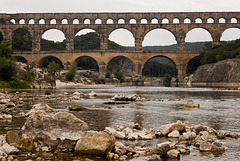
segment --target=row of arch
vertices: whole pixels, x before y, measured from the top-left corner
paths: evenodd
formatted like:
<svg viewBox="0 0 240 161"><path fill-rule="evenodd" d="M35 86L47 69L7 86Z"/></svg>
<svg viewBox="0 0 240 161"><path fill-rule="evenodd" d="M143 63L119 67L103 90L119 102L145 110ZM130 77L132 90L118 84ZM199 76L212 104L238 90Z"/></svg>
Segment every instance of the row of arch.
<svg viewBox="0 0 240 161"><path fill-rule="evenodd" d="M115 21L112 19L107 19L106 22L99 18L92 20L87 18L82 21L82 22L78 19L69 20L65 18L59 21L55 19L49 19L51 20L47 22L45 19L41 19L37 20L33 19L26 20L22 18L21 20L10 19L10 23L13 24L117 24L137 24L137 20L133 18L128 21L124 20L126 19L121 18ZM184 24L197 23L238 23L238 19L234 17L229 19L229 20L225 18L222 17L218 19L215 19L211 17L207 19L206 20L206 21L200 18L193 19L189 18L185 18L182 22L179 18L174 18L172 21L167 18L160 19L156 18L155 18L148 20L145 18L141 19L139 22L139 24L177 24L184 23Z"/></svg>
<svg viewBox="0 0 240 161"><path fill-rule="evenodd" d="M95 59L89 56L83 56L76 58L75 62L78 64L76 65L82 69L85 69L99 71L99 65ZM128 69L129 70L122 73L126 76L134 76L134 65L132 61L128 58L123 56L119 56L112 58L108 63L106 69L107 67L107 71L111 71L113 69L110 69L114 66L116 67L115 63L119 60L123 61L128 61L127 65ZM60 67L65 68L63 67L67 68L71 66L71 64L72 63L68 62L63 63L61 60L54 56L48 56L43 58L42 58L39 65L42 67L47 67L48 64L53 61L59 64ZM162 59L162 61L170 63L170 68L172 68L175 70L176 70L176 66L174 62L170 59L164 56L155 56L157 57L153 57L146 61L143 67L142 71L149 66L149 62L151 65L151 61L158 59ZM25 63L29 63L24 57L20 56L15 56L16 60ZM177 72L174 71L174 75L177 75ZM161 76L165 76L163 72ZM158 73L160 72L162 71L158 71Z"/></svg>
<svg viewBox="0 0 240 161"><path fill-rule="evenodd" d="M157 29L152 30L146 34L142 43L143 46L146 46L146 42L150 40L151 42L151 37L152 35L156 35L158 31L159 32L163 34L164 40L166 39L170 39L172 43L173 44L177 44L175 35L166 29L159 28ZM200 36L205 35L207 35L208 39L206 40L198 40L201 41L213 41L211 33L207 30L202 28L194 28L187 33L185 38L185 42L190 42L189 40L189 36L191 40L191 34L197 31L201 31L202 35L201 33ZM130 38L132 40L130 40L132 44L129 45L135 46L134 45L134 37L132 33L129 30L121 28L115 30L110 34L108 38L115 34L119 31L124 32L128 35L127 36L126 38ZM223 38L225 33L225 36L228 32L234 30L234 36L238 36L237 37L233 39L239 39L240 37L240 29L236 28L228 28L230 29L226 29L222 34L222 36ZM65 39L65 35L61 30L55 29L50 29L43 33L43 34L41 37L45 39L44 35L53 32L51 31L58 32L59 35L60 33L63 40ZM84 30L80 30L75 36L75 37L87 30L92 32L96 32L95 30L89 29L82 29ZM18 29L14 31L12 36L13 42L15 41L14 38L14 34L20 29ZM0 31L0 41L4 38ZM27 34L31 37L30 33L27 30L25 31L29 33ZM127 45L125 44L121 44L120 42L120 45ZM167 45L165 44L158 44L161 45ZM116 42L118 40L112 40ZM29 43L32 45L32 42ZM161 36L160 34L159 37ZM154 41L156 41L155 39Z"/></svg>

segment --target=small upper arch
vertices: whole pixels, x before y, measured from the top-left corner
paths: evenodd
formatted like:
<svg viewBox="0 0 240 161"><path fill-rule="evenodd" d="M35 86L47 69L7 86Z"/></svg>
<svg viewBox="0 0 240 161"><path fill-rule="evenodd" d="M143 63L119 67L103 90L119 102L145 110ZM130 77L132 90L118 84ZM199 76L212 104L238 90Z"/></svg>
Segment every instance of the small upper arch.
<svg viewBox="0 0 240 161"><path fill-rule="evenodd" d="M91 24L91 23L90 19L86 18L85 20L84 18L84 24Z"/></svg>
<svg viewBox="0 0 240 161"><path fill-rule="evenodd" d="M231 23L238 23L237 18L231 18Z"/></svg>
<svg viewBox="0 0 240 161"><path fill-rule="evenodd" d="M169 24L169 19L167 18L163 18L162 20L162 24Z"/></svg>
<svg viewBox="0 0 240 161"><path fill-rule="evenodd" d="M157 18L153 18L151 21L151 24L158 24L159 23Z"/></svg>
<svg viewBox="0 0 240 161"><path fill-rule="evenodd" d="M226 19L224 18L219 18L219 23L226 23Z"/></svg>
<svg viewBox="0 0 240 161"><path fill-rule="evenodd" d="M113 24L113 19L109 18L108 20L107 18L106 24Z"/></svg>
<svg viewBox="0 0 240 161"><path fill-rule="evenodd" d="M125 20L122 18L118 20L118 24L125 24Z"/></svg>
<svg viewBox="0 0 240 161"><path fill-rule="evenodd" d="M28 24L35 24L35 20L33 19L29 19Z"/></svg>
<svg viewBox="0 0 240 161"><path fill-rule="evenodd" d="M147 19L143 18L142 20L141 18L140 24L148 24L148 23Z"/></svg>
<svg viewBox="0 0 240 161"><path fill-rule="evenodd" d="M196 18L195 21L195 23L202 23L202 19L200 18Z"/></svg>
<svg viewBox="0 0 240 161"><path fill-rule="evenodd" d="M63 20L62 18L61 24L68 24L68 21L65 17Z"/></svg>
<svg viewBox="0 0 240 161"><path fill-rule="evenodd" d="M179 18L174 18L173 20L173 24L179 24L180 22Z"/></svg>
<svg viewBox="0 0 240 161"><path fill-rule="evenodd" d="M136 19L133 18L129 20L129 24L136 24L137 23Z"/></svg>
<svg viewBox="0 0 240 161"><path fill-rule="evenodd" d="M98 18L95 20L95 24L102 24L102 20Z"/></svg>
<svg viewBox="0 0 240 161"><path fill-rule="evenodd" d="M25 20L24 19L20 19L19 22L19 24L25 24Z"/></svg>
<svg viewBox="0 0 240 161"><path fill-rule="evenodd" d="M50 24L56 24L56 19L51 19L50 22Z"/></svg>
<svg viewBox="0 0 240 161"><path fill-rule="evenodd" d="M75 20L74 18L72 23L75 24L79 24L79 19L75 18Z"/></svg>
<svg viewBox="0 0 240 161"><path fill-rule="evenodd" d="M185 18L184 21L185 24L190 24L191 22L190 18Z"/></svg>
<svg viewBox="0 0 240 161"><path fill-rule="evenodd" d="M39 22L39 24L45 24L45 20L44 19L40 19Z"/></svg>
<svg viewBox="0 0 240 161"><path fill-rule="evenodd" d="M214 23L214 19L210 17L210 18L207 19L207 23Z"/></svg>

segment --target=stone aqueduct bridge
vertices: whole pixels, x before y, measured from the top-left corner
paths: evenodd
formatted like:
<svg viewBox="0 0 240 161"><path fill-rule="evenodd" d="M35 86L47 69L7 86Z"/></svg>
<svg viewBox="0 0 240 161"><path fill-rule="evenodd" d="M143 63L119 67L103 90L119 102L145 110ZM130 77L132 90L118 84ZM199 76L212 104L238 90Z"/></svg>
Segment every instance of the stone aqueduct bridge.
<svg viewBox="0 0 240 161"><path fill-rule="evenodd" d="M240 12L182 12L172 13L167 13L29 13L7 14L0 14L0 31L2 34L4 40L11 40L15 30L22 28L28 30L32 38L32 52L16 52L16 56L22 56L30 63L34 62L35 64L40 65L46 57L53 56L61 60L63 64L67 62L71 63L78 58L82 56L89 56L95 59L98 63L100 72L105 73L107 66L111 59L118 56L123 56L129 58L135 66L135 74L140 74L146 62L150 59L157 56L163 56L172 60L175 64L178 71L178 77L181 81L186 74L186 68L188 63L191 59L199 54L198 52L185 51L185 37L190 30L197 28L201 28L206 30L211 34L212 40L212 45L216 46L220 44L220 39L222 34L226 29L233 28L240 28ZM150 52L142 51L142 43L146 34L155 29L164 29L170 31L175 37L177 44L177 51L166 51ZM131 32L135 40L135 51L112 51L108 50L108 38L112 31L121 28ZM96 31L100 38L100 50L96 51L78 51L74 50L74 37L81 29L92 29ZM65 34L66 40L66 51L40 51L40 41L43 33L50 29L56 29L60 30Z"/></svg>

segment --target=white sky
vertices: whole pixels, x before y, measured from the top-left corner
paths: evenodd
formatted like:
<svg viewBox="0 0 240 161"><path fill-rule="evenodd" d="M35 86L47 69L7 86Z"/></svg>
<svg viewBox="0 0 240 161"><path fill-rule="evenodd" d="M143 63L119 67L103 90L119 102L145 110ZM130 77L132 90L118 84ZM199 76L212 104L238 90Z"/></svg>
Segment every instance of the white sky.
<svg viewBox="0 0 240 161"><path fill-rule="evenodd" d="M166 0L100 0L69 0L65 1L59 0L0 0L0 13L52 13L81 12L182 12L194 12L221 11L219 12L228 11L240 11L240 0ZM143 45L167 45L175 43L175 41L171 34L165 31L159 30L148 34L144 40ZM110 35L110 39L122 45L133 46L133 39L131 34L126 31L119 30L115 32ZM191 42L196 41L207 41L211 40L208 33L204 31L198 30L195 32L189 33L186 40ZM233 39L240 38L240 29L236 30L231 30L223 34L223 40L228 40ZM51 33L50 32L43 35L44 38L51 39L57 41L61 41L64 37L64 35Z"/></svg>

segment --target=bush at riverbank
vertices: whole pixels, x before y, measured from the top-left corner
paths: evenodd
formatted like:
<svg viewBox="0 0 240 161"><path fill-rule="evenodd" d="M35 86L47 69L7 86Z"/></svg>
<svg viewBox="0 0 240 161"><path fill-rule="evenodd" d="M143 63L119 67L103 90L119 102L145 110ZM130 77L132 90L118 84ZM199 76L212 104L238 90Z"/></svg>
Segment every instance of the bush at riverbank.
<svg viewBox="0 0 240 161"><path fill-rule="evenodd" d="M16 80L12 80L8 82L4 81L0 81L0 89L8 88L13 89L29 89L32 87L24 81Z"/></svg>

